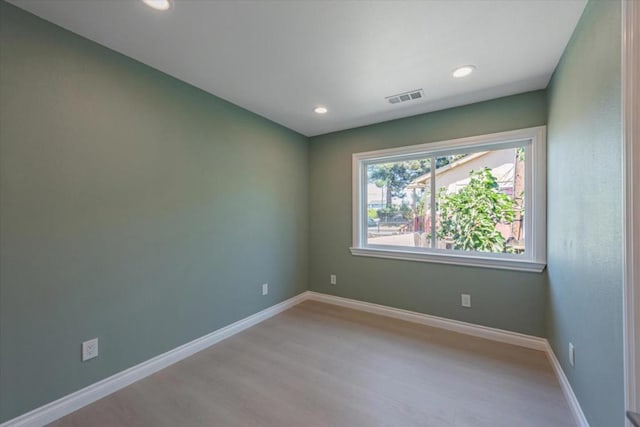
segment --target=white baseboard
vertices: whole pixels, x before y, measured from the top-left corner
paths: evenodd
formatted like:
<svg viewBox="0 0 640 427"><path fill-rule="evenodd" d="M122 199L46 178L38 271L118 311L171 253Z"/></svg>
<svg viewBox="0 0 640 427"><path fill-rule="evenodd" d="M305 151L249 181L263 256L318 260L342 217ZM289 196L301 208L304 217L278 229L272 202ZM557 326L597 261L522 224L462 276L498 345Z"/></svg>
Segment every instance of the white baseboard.
<svg viewBox="0 0 640 427"><path fill-rule="evenodd" d="M537 350L545 351L547 346L545 338L537 337L503 330L444 318L386 306L340 297L308 291L309 299L328 303L367 312L434 327L460 333Z"/></svg>
<svg viewBox="0 0 640 427"><path fill-rule="evenodd" d="M208 334L102 380L29 412L1 424L0 427L39 427L52 422L123 388L221 341L271 317L307 299L307 292L298 295Z"/></svg>
<svg viewBox="0 0 640 427"><path fill-rule="evenodd" d="M313 300L448 330L460 333L546 352L559 381L570 408L579 427L589 427L578 401L547 340L542 338L488 327L390 307L311 291L306 291L296 296L183 345L139 364L4 423L0 427L39 427L56 420L152 374L265 320L306 300Z"/></svg>
<svg viewBox="0 0 640 427"><path fill-rule="evenodd" d="M560 384L562 390L578 427L590 427L576 396L551 346L547 341L546 353Z"/></svg>
<svg viewBox="0 0 640 427"><path fill-rule="evenodd" d="M578 427L590 427L579 403L547 339L503 330L429 315L361 301L309 291L306 298L313 300L403 320L448 330L464 334L541 351L545 352L553 368L565 397Z"/></svg>

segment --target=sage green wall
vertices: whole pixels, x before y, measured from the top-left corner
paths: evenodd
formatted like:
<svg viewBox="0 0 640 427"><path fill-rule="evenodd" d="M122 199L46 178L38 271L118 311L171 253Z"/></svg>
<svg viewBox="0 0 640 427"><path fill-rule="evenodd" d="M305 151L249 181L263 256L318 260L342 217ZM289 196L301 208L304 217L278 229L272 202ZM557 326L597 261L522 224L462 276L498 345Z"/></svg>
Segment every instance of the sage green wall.
<svg viewBox="0 0 640 427"><path fill-rule="evenodd" d="M353 153L523 128L547 124L546 92L536 91L523 94L311 138L310 149L310 267L309 284L311 290L445 317L540 336L544 336L545 300L545 278L543 274L351 256L348 249L351 245L352 228L351 159ZM463 292L472 294L473 308L467 309L460 307L460 296ZM332 272L337 275L337 286L329 285L329 276Z"/></svg>
<svg viewBox="0 0 640 427"><path fill-rule="evenodd" d="M548 91L549 110L548 129L548 277L549 281L548 338L592 427L624 426L622 306L622 253L621 94L620 66L621 20L620 1L590 1L556 70ZM575 368L568 363L568 342L574 343L576 350Z"/></svg>
<svg viewBox="0 0 640 427"><path fill-rule="evenodd" d="M621 234L619 1L590 2L547 91L537 91L312 138L307 138L37 18L0 0L0 343L0 421L4 421L308 289L539 336L548 335L592 426L622 425L622 359ZM549 129L549 262L548 275L351 256L351 153L543 125L547 123L547 100ZM79 342L96 336L100 338L100 358L84 363L79 362ZM576 368L567 365L567 342L577 345ZM461 292L472 293L473 309L460 308ZM259 291L261 282L270 282L270 295L262 297ZM338 275L338 286L328 284L331 273Z"/></svg>
<svg viewBox="0 0 640 427"><path fill-rule="evenodd" d="M0 421L7 420L306 290L307 286L307 201L308 139L213 96L37 18L0 1L0 231L2 236L0 251ZM100 358L80 363L80 342L95 337L100 339ZM269 282L269 296L260 296L261 282Z"/></svg>

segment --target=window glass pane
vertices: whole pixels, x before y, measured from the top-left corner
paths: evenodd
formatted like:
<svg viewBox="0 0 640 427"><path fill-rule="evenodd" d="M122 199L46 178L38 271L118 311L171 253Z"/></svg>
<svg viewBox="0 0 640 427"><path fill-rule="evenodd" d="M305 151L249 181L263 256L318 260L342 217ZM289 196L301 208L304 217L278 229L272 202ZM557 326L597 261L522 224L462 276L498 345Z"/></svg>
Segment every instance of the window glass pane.
<svg viewBox="0 0 640 427"><path fill-rule="evenodd" d="M436 206L437 248L459 251L470 251L523 254L525 249L524 220L524 179L525 167L524 162L525 148L521 147L498 150L485 151L440 157L436 161Z"/></svg>
<svg viewBox="0 0 640 427"><path fill-rule="evenodd" d="M366 244L371 245L384 245L404 247L431 247L431 234L430 203L431 197L430 188L415 183L430 173L430 157L421 159L376 163L367 165L367 229Z"/></svg>

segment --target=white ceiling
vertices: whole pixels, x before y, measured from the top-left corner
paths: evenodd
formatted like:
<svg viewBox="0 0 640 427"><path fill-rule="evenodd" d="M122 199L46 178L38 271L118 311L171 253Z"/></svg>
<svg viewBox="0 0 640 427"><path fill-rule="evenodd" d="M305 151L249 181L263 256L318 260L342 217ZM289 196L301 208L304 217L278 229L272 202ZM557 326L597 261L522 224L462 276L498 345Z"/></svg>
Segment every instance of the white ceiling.
<svg viewBox="0 0 640 427"><path fill-rule="evenodd" d="M137 0L9 0L14 4L39 16L303 134L311 136L537 89L545 88L584 8L587 0L483 0L379 1L252 1L175 0L172 9L166 12L155 11ZM414 89L424 89L425 100L390 105L384 97ZM452 79L451 69L463 64L476 64L477 71L465 79ZM330 110L325 116L318 116L311 110L320 103Z"/></svg>

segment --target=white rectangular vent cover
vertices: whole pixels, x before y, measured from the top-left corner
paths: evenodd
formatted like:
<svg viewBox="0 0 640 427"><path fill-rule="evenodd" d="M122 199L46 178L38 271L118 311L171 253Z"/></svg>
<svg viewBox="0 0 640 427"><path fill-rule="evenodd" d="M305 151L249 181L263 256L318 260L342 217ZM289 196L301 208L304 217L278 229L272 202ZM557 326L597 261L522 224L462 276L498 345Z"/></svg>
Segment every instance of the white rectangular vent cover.
<svg viewBox="0 0 640 427"><path fill-rule="evenodd" d="M424 98L424 93L422 89L418 89L416 90L410 91L390 96L384 98L391 104L396 104L404 102L409 101L419 100Z"/></svg>

